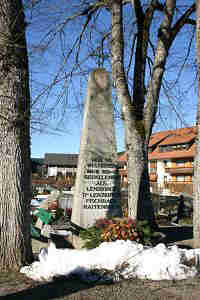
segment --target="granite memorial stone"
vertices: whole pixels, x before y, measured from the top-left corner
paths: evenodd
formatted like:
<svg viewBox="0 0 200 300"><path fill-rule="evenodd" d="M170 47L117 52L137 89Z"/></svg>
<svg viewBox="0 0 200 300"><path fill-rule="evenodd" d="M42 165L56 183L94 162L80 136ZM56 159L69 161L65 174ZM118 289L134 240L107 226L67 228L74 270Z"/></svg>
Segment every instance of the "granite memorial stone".
<svg viewBox="0 0 200 300"><path fill-rule="evenodd" d="M102 217L121 216L120 197L120 178L117 160L116 142L115 135L112 98L111 93L111 84L108 72L103 69L96 69L89 75L87 97L85 104L81 142L74 196L72 211L72 222L85 228L93 225L96 220Z"/></svg>

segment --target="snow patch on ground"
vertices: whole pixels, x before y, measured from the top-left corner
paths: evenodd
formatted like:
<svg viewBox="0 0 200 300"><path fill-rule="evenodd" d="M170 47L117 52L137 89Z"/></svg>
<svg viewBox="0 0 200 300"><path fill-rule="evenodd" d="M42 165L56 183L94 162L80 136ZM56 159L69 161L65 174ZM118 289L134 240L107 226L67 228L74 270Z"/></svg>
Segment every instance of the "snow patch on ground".
<svg viewBox="0 0 200 300"><path fill-rule="evenodd" d="M179 280L193 277L198 273L197 268L193 262L192 266L189 262L192 260L198 263L200 255L200 249L195 249L189 250L179 249L177 246L167 247L163 244L159 244L154 247L145 247L142 245L135 242L119 240L118 241L106 243L107 242L102 243L99 247L89 250L57 249L53 243L50 243L48 249L44 248L39 255L39 261L33 263L29 266L24 267L19 271L34 280L41 281L45 280L48 281L53 279L53 277L62 275L67 276L75 274L81 277L87 277L87 280L96 280L96 276L94 274L93 270L107 270L117 274L119 278L136 278L158 280Z"/></svg>

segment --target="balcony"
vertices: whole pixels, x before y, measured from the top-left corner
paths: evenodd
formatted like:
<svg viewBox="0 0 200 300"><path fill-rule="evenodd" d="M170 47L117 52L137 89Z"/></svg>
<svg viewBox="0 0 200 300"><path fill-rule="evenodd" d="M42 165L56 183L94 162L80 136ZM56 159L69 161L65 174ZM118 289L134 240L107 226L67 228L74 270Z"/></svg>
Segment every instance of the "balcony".
<svg viewBox="0 0 200 300"><path fill-rule="evenodd" d="M169 175L177 175L184 174L193 175L194 172L193 167L176 167L172 168L168 168L164 169L167 170L165 171L171 174Z"/></svg>
<svg viewBox="0 0 200 300"><path fill-rule="evenodd" d="M161 188L160 185L157 184L157 182L150 182L151 192L157 194L163 194L163 191L168 191L168 192L170 195L179 194L184 192L190 195L193 195L193 185L191 181L191 183L183 182L165 183Z"/></svg>

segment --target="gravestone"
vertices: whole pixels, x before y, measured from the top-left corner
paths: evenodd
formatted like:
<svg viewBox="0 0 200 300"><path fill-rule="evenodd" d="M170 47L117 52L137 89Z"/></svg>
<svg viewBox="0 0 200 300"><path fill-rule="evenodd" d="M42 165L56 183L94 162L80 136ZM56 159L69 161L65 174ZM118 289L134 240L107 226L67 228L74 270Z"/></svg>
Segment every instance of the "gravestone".
<svg viewBox="0 0 200 300"><path fill-rule="evenodd" d="M114 124L113 109L111 90L111 84L108 72L103 69L97 69L89 74L87 96L84 109L84 115L80 150L73 203L71 220L76 224L86 228L94 224L97 219L104 217L121 216L120 197L120 178L118 165Z"/></svg>

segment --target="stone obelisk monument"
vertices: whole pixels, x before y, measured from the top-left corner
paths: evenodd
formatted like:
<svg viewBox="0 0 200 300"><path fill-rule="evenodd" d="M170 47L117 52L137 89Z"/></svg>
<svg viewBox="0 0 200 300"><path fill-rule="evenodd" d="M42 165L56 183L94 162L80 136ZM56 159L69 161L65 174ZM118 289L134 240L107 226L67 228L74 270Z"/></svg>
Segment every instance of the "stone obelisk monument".
<svg viewBox="0 0 200 300"><path fill-rule="evenodd" d="M111 90L111 83L108 72L104 69L99 68L90 73L88 81L88 88L84 111L84 115L80 151L73 203L71 221L85 228L93 225L96 220L102 217L121 216L120 197L120 178L117 161L117 156L115 132L114 125L113 108Z"/></svg>

